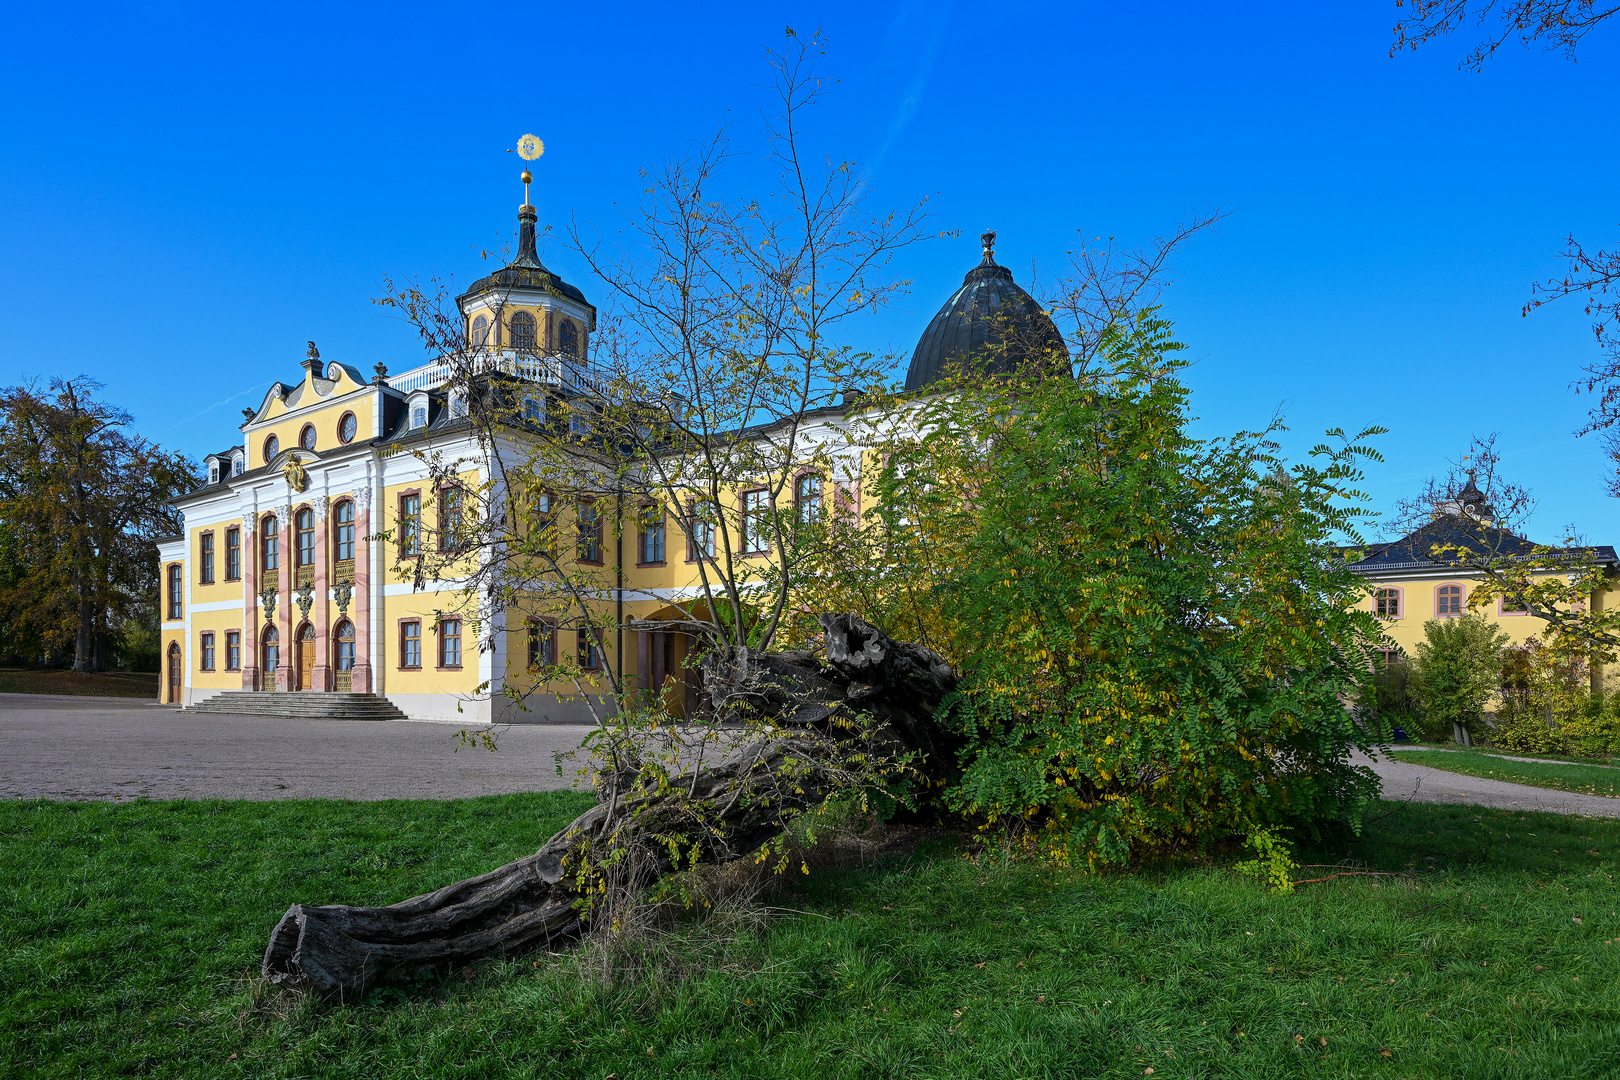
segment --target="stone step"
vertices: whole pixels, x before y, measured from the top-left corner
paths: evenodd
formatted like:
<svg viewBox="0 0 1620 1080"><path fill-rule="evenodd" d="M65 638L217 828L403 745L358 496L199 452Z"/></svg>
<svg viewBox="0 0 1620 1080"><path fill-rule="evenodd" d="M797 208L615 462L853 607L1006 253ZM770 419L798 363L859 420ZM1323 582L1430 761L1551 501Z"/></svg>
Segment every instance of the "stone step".
<svg viewBox="0 0 1620 1080"><path fill-rule="evenodd" d="M366 720L405 720L409 718L392 703L379 695L364 693L302 691L226 691L196 705L188 706L184 711L301 718Z"/></svg>

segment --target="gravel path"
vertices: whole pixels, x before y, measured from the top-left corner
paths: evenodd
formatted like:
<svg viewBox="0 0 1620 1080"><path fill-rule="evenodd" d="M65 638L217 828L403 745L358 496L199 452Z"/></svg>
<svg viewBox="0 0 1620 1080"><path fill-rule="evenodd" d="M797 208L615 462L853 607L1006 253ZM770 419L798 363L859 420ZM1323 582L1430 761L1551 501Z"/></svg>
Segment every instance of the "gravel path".
<svg viewBox="0 0 1620 1080"><path fill-rule="evenodd" d="M0 694L0 798L72 800L337 798L363 800L394 798L451 798L568 788L579 784L572 758L559 777L553 754L573 755L588 727L525 725L501 730L497 754L477 748L454 751L452 727L438 723L273 719L187 712L130 699Z"/></svg>
<svg viewBox="0 0 1620 1080"><path fill-rule="evenodd" d="M497 754L480 749L453 750L452 728L436 723L276 719L187 712L130 699L0 694L0 798L75 800L339 798L365 800L392 798L450 798L579 787L576 751L589 727L525 725L502 729ZM1385 798L1620 817L1620 800L1485 780L1379 756L1357 758L1382 777ZM565 755L564 775L557 775L556 754Z"/></svg>
<svg viewBox="0 0 1620 1080"><path fill-rule="evenodd" d="M1620 817L1620 799L1560 791L1467 776L1439 769L1397 761L1379 754L1374 757L1356 756L1355 763L1372 767L1382 780L1384 799L1411 799L1421 802L1463 804L1521 810L1545 811L1564 814Z"/></svg>

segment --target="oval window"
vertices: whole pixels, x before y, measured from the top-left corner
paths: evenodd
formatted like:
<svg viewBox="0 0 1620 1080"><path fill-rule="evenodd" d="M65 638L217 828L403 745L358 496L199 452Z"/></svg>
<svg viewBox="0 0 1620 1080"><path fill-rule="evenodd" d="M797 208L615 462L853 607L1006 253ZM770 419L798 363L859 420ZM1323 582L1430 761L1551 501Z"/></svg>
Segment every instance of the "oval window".
<svg viewBox="0 0 1620 1080"><path fill-rule="evenodd" d="M308 424L301 430L299 442L301 447L307 450L314 450L316 445L316 433L313 425Z"/></svg>
<svg viewBox="0 0 1620 1080"><path fill-rule="evenodd" d="M277 436L271 434L266 440L264 444L264 456L266 464L279 454L280 449L279 444L279 440Z"/></svg>
<svg viewBox="0 0 1620 1080"><path fill-rule="evenodd" d="M347 444L354 440L357 430L357 421L354 413L346 413L340 421L339 430L340 443Z"/></svg>

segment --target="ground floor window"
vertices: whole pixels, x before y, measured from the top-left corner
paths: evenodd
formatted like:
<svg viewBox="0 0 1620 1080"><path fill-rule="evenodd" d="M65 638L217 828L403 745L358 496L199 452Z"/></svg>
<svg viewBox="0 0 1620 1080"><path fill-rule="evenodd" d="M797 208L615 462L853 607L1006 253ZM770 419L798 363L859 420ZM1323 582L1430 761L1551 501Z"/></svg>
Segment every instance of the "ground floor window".
<svg viewBox="0 0 1620 1080"><path fill-rule="evenodd" d="M354 665L355 655L355 636L353 624L345 620L339 624L336 634L337 670L342 671L351 671Z"/></svg>
<svg viewBox="0 0 1620 1080"><path fill-rule="evenodd" d="M401 643L400 666L404 668L419 668L421 664L421 626L418 620L401 623Z"/></svg>
<svg viewBox="0 0 1620 1080"><path fill-rule="evenodd" d="M597 670L601 668L602 662L600 643L595 632L586 628L581 628L577 632L578 663L580 668L588 670Z"/></svg>
<svg viewBox="0 0 1620 1080"><path fill-rule="evenodd" d="M263 669L269 678L273 678L273 674L279 665L279 633L273 625L266 625L262 635Z"/></svg>
<svg viewBox="0 0 1620 1080"><path fill-rule="evenodd" d="M461 621L457 619L444 620L440 625L439 646L440 659L439 667L461 667Z"/></svg>
<svg viewBox="0 0 1620 1080"><path fill-rule="evenodd" d="M556 633L554 625L531 619L528 626L528 668L532 670L556 665Z"/></svg>
<svg viewBox="0 0 1620 1080"><path fill-rule="evenodd" d="M226 635L226 647L227 651L226 670L241 670L241 631L229 631Z"/></svg>
<svg viewBox="0 0 1620 1080"><path fill-rule="evenodd" d="M215 666L215 635L211 632L203 632L200 638L200 669L204 671L213 671Z"/></svg>

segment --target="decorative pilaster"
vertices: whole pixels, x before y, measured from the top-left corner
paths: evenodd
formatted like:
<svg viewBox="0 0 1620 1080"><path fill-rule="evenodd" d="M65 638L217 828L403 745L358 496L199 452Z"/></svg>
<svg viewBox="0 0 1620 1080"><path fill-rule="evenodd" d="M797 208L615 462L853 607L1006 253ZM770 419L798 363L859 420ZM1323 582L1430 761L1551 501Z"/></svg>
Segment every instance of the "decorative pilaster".
<svg viewBox="0 0 1620 1080"><path fill-rule="evenodd" d="M333 683L329 652L330 646L330 608L328 598L330 540L326 525L330 499L321 495L313 501L317 532L314 556L313 584L314 592L315 657L311 673L311 689L323 691L332 690Z"/></svg>
<svg viewBox="0 0 1620 1080"><path fill-rule="evenodd" d="M353 692L372 693L371 640L371 557L369 536L371 487L367 485L354 493L356 512L356 530L353 592L355 639L355 657L351 675L351 688Z"/></svg>
<svg viewBox="0 0 1620 1080"><path fill-rule="evenodd" d="M292 665L296 660L296 647L294 637L296 623L294 614L293 587L296 576L296 538L291 534L292 516L290 505L275 508L278 521L279 590L277 626L280 639L279 662L274 675L274 688L278 691L289 691L296 685Z"/></svg>
<svg viewBox="0 0 1620 1080"><path fill-rule="evenodd" d="M258 586L258 559L259 549L256 514L244 514L241 521L242 551L242 582L244 595L243 618L243 651L241 676L242 689L252 691L260 689L259 641Z"/></svg>

